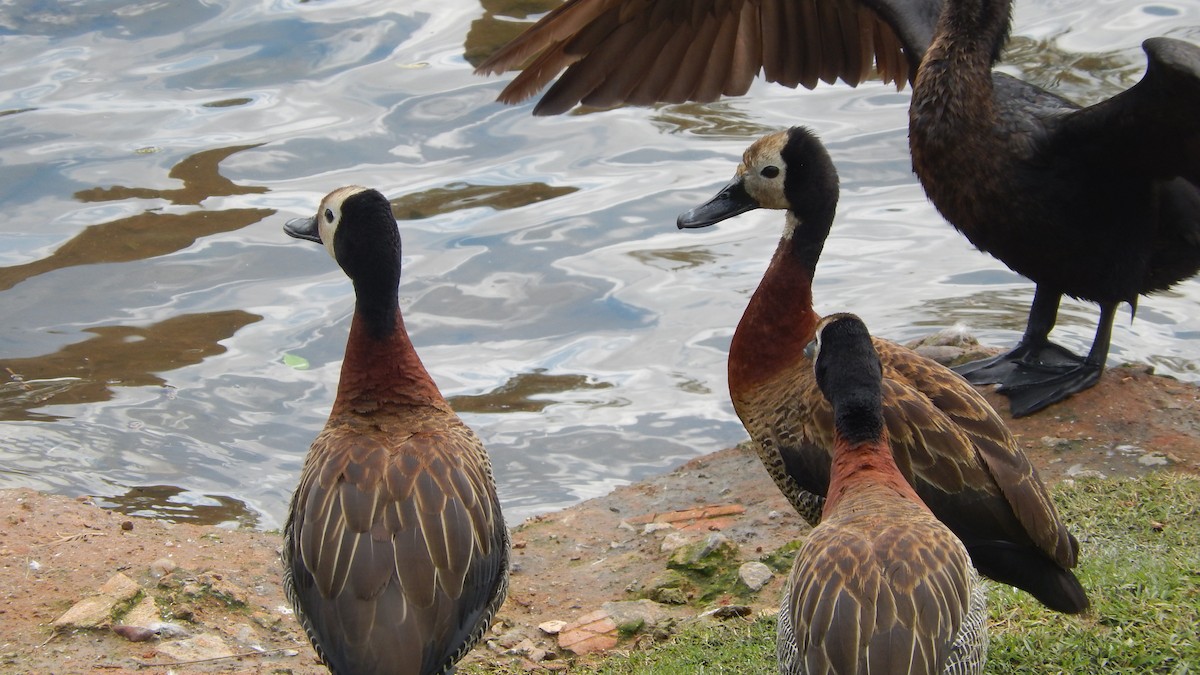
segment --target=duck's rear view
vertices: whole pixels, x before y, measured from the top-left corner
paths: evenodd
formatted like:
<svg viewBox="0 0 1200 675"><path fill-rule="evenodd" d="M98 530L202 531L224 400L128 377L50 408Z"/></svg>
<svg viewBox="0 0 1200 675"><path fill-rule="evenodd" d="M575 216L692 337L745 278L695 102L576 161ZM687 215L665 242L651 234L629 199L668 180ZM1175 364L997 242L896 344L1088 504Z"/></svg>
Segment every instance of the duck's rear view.
<svg viewBox="0 0 1200 675"><path fill-rule="evenodd" d="M289 221L284 228L289 235L323 244L354 283L356 303L336 397L327 424L310 448L285 529L284 559L286 591L313 645L332 672L351 675L446 673L481 638L506 593L509 546L486 449L444 400L411 344L397 303L401 255L398 229L387 198L376 191L351 185L326 195L315 217Z"/></svg>
<svg viewBox="0 0 1200 675"><path fill-rule="evenodd" d="M987 645L985 593L962 543L923 503L898 468L889 444L882 403L882 366L865 325L853 314L835 314L821 320L816 332L814 364L817 384L834 411L835 427L831 481L822 519L798 552L779 614L777 654L781 674L835 673L841 675L876 673L904 673L915 675L982 673Z"/></svg>

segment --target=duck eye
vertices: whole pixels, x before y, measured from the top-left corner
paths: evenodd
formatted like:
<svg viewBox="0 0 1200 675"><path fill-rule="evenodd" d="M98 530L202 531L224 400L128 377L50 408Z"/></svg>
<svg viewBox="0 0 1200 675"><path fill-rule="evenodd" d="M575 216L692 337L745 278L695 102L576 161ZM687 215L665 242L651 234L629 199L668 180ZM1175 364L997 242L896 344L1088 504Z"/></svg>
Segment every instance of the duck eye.
<svg viewBox="0 0 1200 675"><path fill-rule="evenodd" d="M780 172L779 168L775 166L772 165L765 167L760 171L760 175L768 179L772 179L778 176Z"/></svg>
<svg viewBox="0 0 1200 675"><path fill-rule="evenodd" d="M327 222L332 223L334 219L334 214L332 210L327 207L324 212L324 215Z"/></svg>

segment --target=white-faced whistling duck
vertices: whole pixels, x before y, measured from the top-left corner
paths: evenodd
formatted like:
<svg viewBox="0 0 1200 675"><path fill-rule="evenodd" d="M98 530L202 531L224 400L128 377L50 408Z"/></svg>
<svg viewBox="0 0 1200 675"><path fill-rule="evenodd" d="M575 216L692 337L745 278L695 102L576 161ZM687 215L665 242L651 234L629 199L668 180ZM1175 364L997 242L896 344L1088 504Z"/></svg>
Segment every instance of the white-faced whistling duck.
<svg viewBox="0 0 1200 675"><path fill-rule="evenodd" d="M817 386L832 408L834 444L829 490L820 524L812 530L797 553L778 616L777 655L780 672L788 675L894 673L913 675L965 675L983 672L987 648L986 593L961 541L930 512L901 473L889 445L882 401L882 367L865 324L853 314L834 314L818 322L812 356Z"/></svg>
<svg viewBox="0 0 1200 675"><path fill-rule="evenodd" d="M388 200L377 191L352 185L333 191L322 200L315 217L291 220L283 227L290 236L323 244L353 282L356 301L335 401L326 424L309 449L284 532L285 587L297 615L319 655L333 673L348 675L446 673L481 638L505 596L508 579L509 540L495 489L489 456L478 438L455 414L426 371L408 336L398 304L402 244Z"/></svg>
<svg viewBox="0 0 1200 675"><path fill-rule="evenodd" d="M678 217L680 228L704 227L755 208L787 210L783 236L735 331L728 356L728 382L733 405L777 485L809 524L817 524L830 479L830 463L834 448L834 418L830 406L819 391L805 347L813 339L819 318L812 305L812 278L834 217L839 194L837 173L823 145L809 130L798 127L758 139L745 153L733 180L708 202ZM922 500L965 544L979 573L1025 590L1053 609L1074 614L1089 606L1086 594L1071 570L1077 563L1078 542L1068 533L1035 470L998 414L966 380L947 368L895 343L874 339L883 369L883 406L888 435L900 469Z"/></svg>

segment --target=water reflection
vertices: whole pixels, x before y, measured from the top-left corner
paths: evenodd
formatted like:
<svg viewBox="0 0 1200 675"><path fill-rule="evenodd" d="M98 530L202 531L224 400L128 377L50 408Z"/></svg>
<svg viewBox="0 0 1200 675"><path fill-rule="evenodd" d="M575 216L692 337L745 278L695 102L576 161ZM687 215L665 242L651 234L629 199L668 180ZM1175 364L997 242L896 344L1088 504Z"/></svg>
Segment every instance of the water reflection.
<svg viewBox="0 0 1200 675"><path fill-rule="evenodd" d="M1043 39L1039 40L1024 36L1015 36L1008 42L1003 61L1021 65L1021 78L1051 91L1061 90L1065 87L1078 90L1082 96L1072 96L1074 102L1082 106L1090 105L1115 95L1128 88L1141 77L1145 69L1145 58L1140 48L1132 54L1127 50L1082 54L1065 50L1059 47L1056 41Z"/></svg>
<svg viewBox="0 0 1200 675"><path fill-rule="evenodd" d="M478 185L456 181L445 186L412 193L391 200L394 215L400 220L416 220L469 208L488 207L497 210L514 209L576 192L579 188L567 186L554 187L543 183L519 183L504 185Z"/></svg>
<svg viewBox="0 0 1200 675"><path fill-rule="evenodd" d="M481 17L471 22L464 44L463 50L466 61L475 67L506 43L518 35L535 22L530 17L547 12L561 4L561 0L479 0L484 12Z"/></svg>
<svg viewBox="0 0 1200 675"><path fill-rule="evenodd" d="M260 320L261 316L240 310L175 316L145 327L103 326L86 329L96 337L69 345L53 353L29 358L0 359L0 369L8 375L9 381L0 387L0 420L43 420L58 419L52 414L33 411L46 406L106 401L112 398L112 387L163 386L167 383L159 374L199 363L209 357L224 353L227 349L221 343L246 326Z"/></svg>
<svg viewBox="0 0 1200 675"><path fill-rule="evenodd" d="M548 374L545 369L537 369L532 372L518 374L494 390L483 394L454 396L447 399L458 413L541 412L548 406L558 402L559 397L551 395L583 390L610 389L611 383L594 382L588 376L579 374Z"/></svg>
<svg viewBox="0 0 1200 675"><path fill-rule="evenodd" d="M198 205L207 198L266 193L268 188L260 186L245 186L239 185L221 175L219 168L220 162L237 153L258 147L262 144L247 144L201 151L186 157L169 170L168 176L183 183L183 187L175 189L157 189L117 186L82 190L75 193L75 198L84 202L100 202L127 199L164 199L178 205Z"/></svg>
<svg viewBox="0 0 1200 675"><path fill-rule="evenodd" d="M68 267L104 263L128 262L161 256L185 249L204 237L240 229L274 214L275 210L261 209L197 210L181 214L150 211L85 228L46 257L19 265L0 268L0 290L6 290L32 277ZM73 197L82 202L102 202L132 199L163 199L178 205L198 205L207 198L266 193L266 187L237 185L220 174L219 164L230 155L259 146L252 144L201 151L183 159L170 170L168 176L184 183L182 188L159 189L118 186L104 188L98 187L77 191Z"/></svg>
<svg viewBox="0 0 1200 675"><path fill-rule="evenodd" d="M170 485L133 486L125 494L95 498L97 505L131 516L151 518L174 523L185 523L199 525L219 525L233 529L241 527L253 528L259 525L259 515L240 500L223 495L205 495L193 493Z"/></svg>

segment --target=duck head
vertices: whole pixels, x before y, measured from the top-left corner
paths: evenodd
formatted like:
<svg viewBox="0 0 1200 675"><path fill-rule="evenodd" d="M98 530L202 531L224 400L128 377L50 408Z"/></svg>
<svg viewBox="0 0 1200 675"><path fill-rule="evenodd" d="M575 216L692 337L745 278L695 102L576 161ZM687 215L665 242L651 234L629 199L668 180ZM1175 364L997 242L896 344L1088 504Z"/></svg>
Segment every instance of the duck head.
<svg viewBox="0 0 1200 675"><path fill-rule="evenodd" d="M758 139L745 152L732 180L707 202L680 215L676 223L680 229L706 227L751 210L759 208L789 210L801 223L820 218L831 221L838 197L838 177L826 150L813 132L803 127L794 127L786 131L776 132Z"/></svg>
<svg viewBox="0 0 1200 675"><path fill-rule="evenodd" d="M332 191L323 198L315 216L289 220L284 225L284 232L293 237L322 244L353 281L395 277L394 290L399 278L400 240L397 225L388 200L378 191L360 186L346 186Z"/></svg>
<svg viewBox="0 0 1200 675"><path fill-rule="evenodd" d="M882 393L882 369L879 357L872 343L868 329L859 317L848 313L838 313L823 318L818 324L814 340L810 345L816 381L821 392L834 409L836 427L842 437L852 442L863 442L877 439L883 434Z"/></svg>

